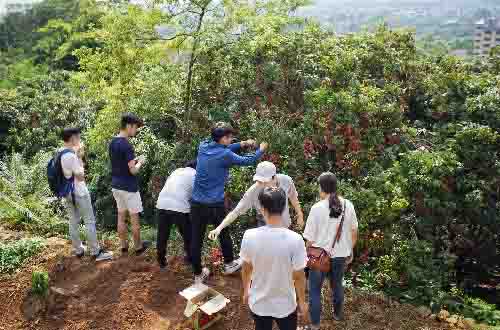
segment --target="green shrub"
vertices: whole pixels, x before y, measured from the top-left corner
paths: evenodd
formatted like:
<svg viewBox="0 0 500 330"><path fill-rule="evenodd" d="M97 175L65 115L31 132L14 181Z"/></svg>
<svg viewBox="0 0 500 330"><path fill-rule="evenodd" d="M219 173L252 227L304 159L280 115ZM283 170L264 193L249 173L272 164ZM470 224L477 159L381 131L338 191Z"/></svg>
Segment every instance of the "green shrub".
<svg viewBox="0 0 500 330"><path fill-rule="evenodd" d="M49 152L40 152L33 158L30 161L19 154L13 154L0 163L0 223L22 230L33 232L44 235L49 234L63 234L67 232L67 225L60 219L63 216L61 204L51 196L46 175L46 166L51 156Z"/></svg>
<svg viewBox="0 0 500 330"><path fill-rule="evenodd" d="M29 238L27 239L22 239L14 242L4 243L0 243L0 273L12 273L23 265L24 261L29 258L35 255L41 251L45 244L43 239L37 238Z"/></svg>
<svg viewBox="0 0 500 330"><path fill-rule="evenodd" d="M45 271L34 271L32 274L32 284L31 289L33 294L43 297L47 296L48 292L49 282L49 276L47 272Z"/></svg>

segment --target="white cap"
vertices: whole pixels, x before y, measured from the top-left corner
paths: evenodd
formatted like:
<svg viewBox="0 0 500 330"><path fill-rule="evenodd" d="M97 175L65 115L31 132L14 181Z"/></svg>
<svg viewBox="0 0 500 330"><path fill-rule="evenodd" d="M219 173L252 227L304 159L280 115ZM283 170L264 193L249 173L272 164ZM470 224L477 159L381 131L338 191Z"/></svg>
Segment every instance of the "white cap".
<svg viewBox="0 0 500 330"><path fill-rule="evenodd" d="M266 161L259 163L256 169L256 173L253 178L254 181L266 182L270 182L272 179L276 174L276 167L273 163Z"/></svg>

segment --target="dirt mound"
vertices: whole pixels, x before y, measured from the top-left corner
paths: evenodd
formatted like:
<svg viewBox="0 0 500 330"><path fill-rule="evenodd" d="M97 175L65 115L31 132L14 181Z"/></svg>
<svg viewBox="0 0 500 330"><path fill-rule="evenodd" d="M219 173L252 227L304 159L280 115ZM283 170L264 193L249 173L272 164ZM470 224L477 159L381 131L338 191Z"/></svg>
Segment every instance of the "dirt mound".
<svg viewBox="0 0 500 330"><path fill-rule="evenodd" d="M0 290L8 299L3 302L0 314L3 322L0 329L30 329L45 330L65 329L70 330L121 329L183 330L188 328L183 315L185 300L177 294L192 283L192 275L189 267L184 265L181 258L171 258L168 271L161 272L154 262L152 255L141 257L129 256L116 258L112 261L95 264L87 258L80 260L69 256L69 244L62 249L58 241L59 246L50 248L17 275L0 281ZM372 296L356 293L348 292L346 299L346 322L336 324L331 318L331 314L325 311L325 318L321 329L408 329L431 330L444 329L443 324L421 317L416 309L406 305L393 304ZM242 330L253 329L253 324L247 307L241 305L241 281L239 276L226 277L216 274L207 282L231 300L222 321L215 325L212 330L235 329ZM29 299L29 291L31 270L38 267L39 263L49 270L51 280L50 287L58 295L50 304L47 311L30 321L24 319L21 306ZM328 310L329 305L325 305L323 310Z"/></svg>

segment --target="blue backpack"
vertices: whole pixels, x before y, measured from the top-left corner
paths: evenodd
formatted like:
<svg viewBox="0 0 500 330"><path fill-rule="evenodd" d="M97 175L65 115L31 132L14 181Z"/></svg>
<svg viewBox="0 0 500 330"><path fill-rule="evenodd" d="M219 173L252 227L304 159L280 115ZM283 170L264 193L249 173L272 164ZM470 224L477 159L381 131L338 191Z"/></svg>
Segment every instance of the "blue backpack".
<svg viewBox="0 0 500 330"><path fill-rule="evenodd" d="M50 189L54 195L59 198L65 197L71 194L74 202L74 176L68 179L64 176L62 168L61 159L64 154L69 153L73 153L75 152L69 149L64 149L56 154L48 163L47 168L47 176Z"/></svg>

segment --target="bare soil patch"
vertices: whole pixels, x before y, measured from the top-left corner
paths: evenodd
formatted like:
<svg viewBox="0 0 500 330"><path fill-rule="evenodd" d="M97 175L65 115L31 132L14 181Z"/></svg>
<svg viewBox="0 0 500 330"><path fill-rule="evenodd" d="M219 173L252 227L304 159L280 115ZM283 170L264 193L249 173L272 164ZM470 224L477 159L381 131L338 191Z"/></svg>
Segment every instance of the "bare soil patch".
<svg viewBox="0 0 500 330"><path fill-rule="evenodd" d="M46 250L32 260L20 273L0 279L0 290L2 297L0 312L0 330L21 329L53 330L57 329L72 330L118 329L179 330L189 329L183 313L186 301L177 293L192 284L192 275L189 267L182 262L182 258L176 257L170 258L168 271L161 272L153 260L152 252L146 256L139 257L131 256L117 257L112 261L95 264L88 257L81 260L70 256L70 246L65 240L53 239ZM361 293L346 292L346 321L339 323L332 320L328 304L324 306L325 319L321 328L327 330L348 329L410 329L427 330L450 329L444 324L421 316L415 307L391 303L379 297ZM253 329L253 324L247 307L241 305L241 281L239 276L225 277L216 272L207 283L225 295L231 302L225 311L223 320L213 326L212 330L234 329L242 330ZM30 321L26 320L22 312L22 306L29 297L31 274L33 269L48 269L50 276L50 287L60 293L49 306L47 311Z"/></svg>

